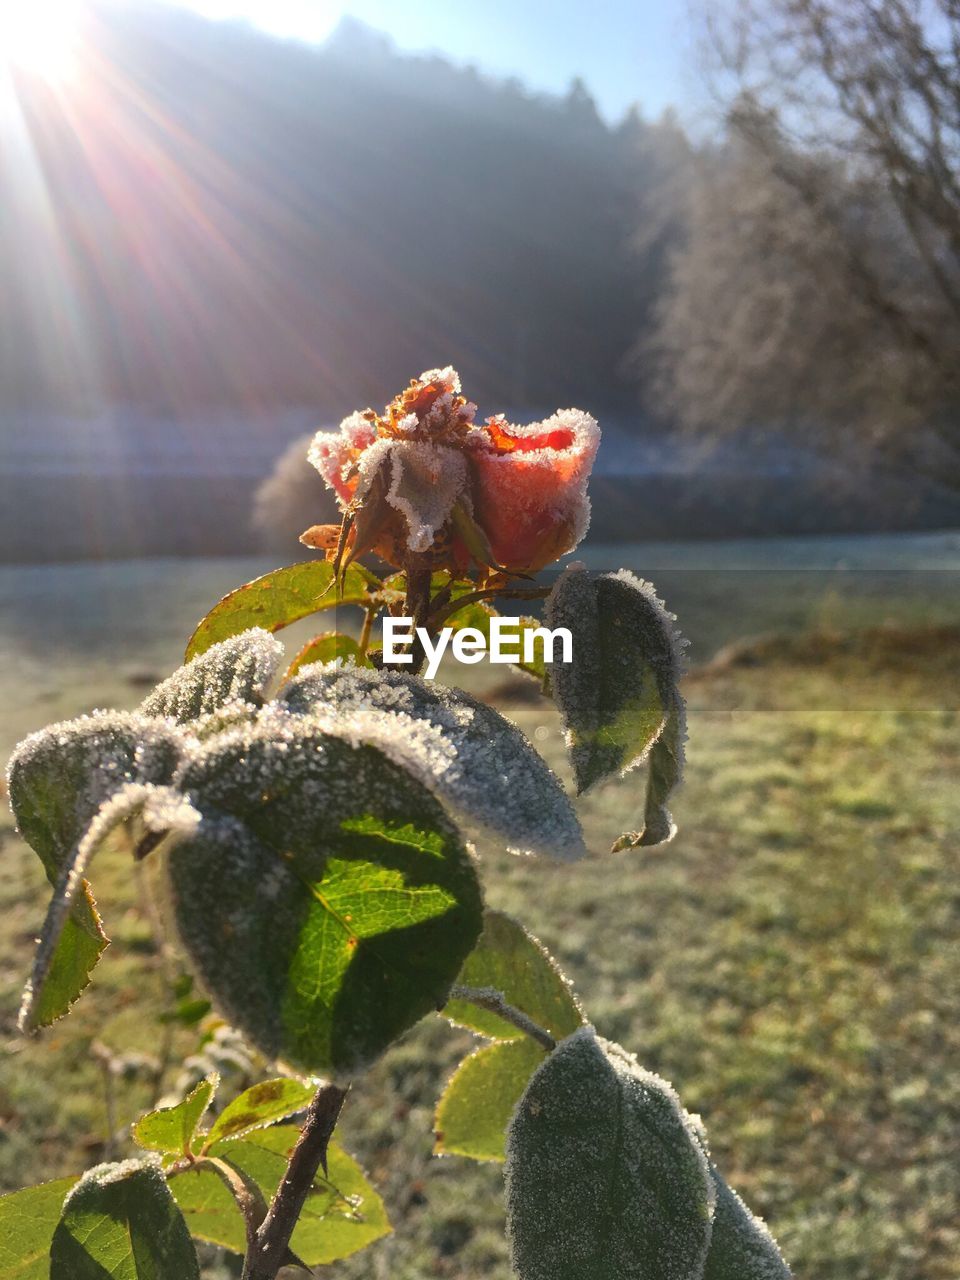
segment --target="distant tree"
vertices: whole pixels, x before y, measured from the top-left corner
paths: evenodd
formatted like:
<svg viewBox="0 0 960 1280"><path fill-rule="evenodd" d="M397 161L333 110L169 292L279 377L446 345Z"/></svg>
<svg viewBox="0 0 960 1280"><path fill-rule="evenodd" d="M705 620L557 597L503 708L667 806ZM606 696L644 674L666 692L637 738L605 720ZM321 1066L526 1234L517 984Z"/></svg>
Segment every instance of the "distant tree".
<svg viewBox="0 0 960 1280"><path fill-rule="evenodd" d="M673 260L670 285L662 301L654 344L663 360L661 386L683 422L710 431L783 423L822 438L870 443L960 486L960 87L960 4L953 0L744 0L733 19L709 18L712 83L725 114L725 137L702 152L686 194L687 240Z"/></svg>
<svg viewBox="0 0 960 1280"><path fill-rule="evenodd" d="M332 522L339 519L336 503L315 469L307 460L307 452L314 433L310 433L293 441L281 454L269 475L261 482L256 491L251 522L259 543L265 551L289 552L291 546L296 546L299 535L311 525Z"/></svg>
<svg viewBox="0 0 960 1280"><path fill-rule="evenodd" d="M0 406L77 407L77 398L152 405L186 415L210 405L238 408L310 403L318 415L338 419L355 400L379 405L408 370L455 363L482 403L536 411L555 402L627 411L636 395L622 363L652 300L644 264L629 249L644 175L645 149L601 118L585 85L575 81L566 95L535 94L433 56L401 56L386 38L350 22L319 49L164 6L109 5L90 28L90 77L97 94L54 95L24 80L19 146L0 162Z"/></svg>

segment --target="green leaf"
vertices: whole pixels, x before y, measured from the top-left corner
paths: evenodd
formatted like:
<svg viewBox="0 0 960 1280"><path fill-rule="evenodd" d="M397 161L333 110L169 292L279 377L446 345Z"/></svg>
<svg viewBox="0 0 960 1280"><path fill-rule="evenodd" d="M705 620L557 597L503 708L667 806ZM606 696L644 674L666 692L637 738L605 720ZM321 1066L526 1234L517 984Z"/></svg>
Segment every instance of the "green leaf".
<svg viewBox="0 0 960 1280"><path fill-rule="evenodd" d="M199 1082L183 1100L173 1106L152 1111L140 1118L132 1127L132 1136L138 1145L146 1149L163 1153L186 1154L190 1152L192 1142L198 1126L213 1097L219 1082L219 1076L214 1074Z"/></svg>
<svg viewBox="0 0 960 1280"><path fill-rule="evenodd" d="M391 1228L381 1199L367 1180L360 1166L333 1141L327 1151L328 1177L318 1175L291 1239L291 1250L310 1267L327 1264L349 1256L389 1233ZM201 1165L171 1177L171 1189L194 1236L242 1254L246 1248L244 1222L229 1191L217 1175ZM300 1130L294 1125L280 1125L248 1134L244 1139L218 1142L211 1153L233 1165L258 1186L266 1202L270 1202L283 1175Z"/></svg>
<svg viewBox="0 0 960 1280"><path fill-rule="evenodd" d="M334 632L328 632L317 636L301 649L286 672L285 679L291 679L302 667L315 663L329 663L339 659L343 663L353 662L356 666L369 667L373 666L368 657L361 652L359 645L350 635Z"/></svg>
<svg viewBox="0 0 960 1280"><path fill-rule="evenodd" d="M164 783L172 776L180 756L180 737L173 728L151 722L135 713L102 712L50 726L28 737L16 747L8 768L9 800L21 835L39 856L50 884L56 887L84 832L103 802L128 782ZM91 972L108 943L89 885L84 880L78 885L70 915L63 925L42 990L34 990L26 1030L47 1025L66 1013L88 984Z"/></svg>
<svg viewBox="0 0 960 1280"><path fill-rule="evenodd" d="M402 672L312 668L299 674L281 692L279 702L297 712L329 716L333 725L340 725L376 744L419 777L461 816L522 852L531 852L567 861L582 857L586 851L577 815L557 778L518 728L492 708L458 689L450 689Z"/></svg>
<svg viewBox="0 0 960 1280"><path fill-rule="evenodd" d="M712 1165L711 1172L716 1191L716 1206L710 1247L702 1280L789 1280L791 1272L780 1252L775 1240L762 1220L754 1216L737 1194L728 1185Z"/></svg>
<svg viewBox="0 0 960 1280"><path fill-rule="evenodd" d="M61 1179L0 1196L0 1280L48 1280L50 1273L50 1247L66 1195L76 1183L77 1178L67 1177Z"/></svg>
<svg viewBox="0 0 960 1280"><path fill-rule="evenodd" d="M205 1138L205 1148L220 1140L235 1139L297 1113L307 1107L316 1091L315 1087L288 1077L280 1077L259 1083L242 1093L223 1110Z"/></svg>
<svg viewBox="0 0 960 1280"><path fill-rule="evenodd" d="M109 944L89 885L84 879L52 953L45 979L39 988L31 987L29 1008L22 1008L18 1024L22 1031L32 1031L48 1026L66 1014L89 984L92 972L102 953Z"/></svg>
<svg viewBox="0 0 960 1280"><path fill-rule="evenodd" d="M511 639L509 651L518 653L518 659L510 665L532 676L542 682L545 675L544 648L542 639L535 636L533 654L530 663L524 660L525 635L538 629L542 624L532 617L521 616L517 618L518 632L516 643ZM469 628L477 629L489 643L492 619L502 616L492 605L483 602L471 602L444 619L443 625L450 627L454 633ZM471 591L475 589L475 583L465 583L466 587Z"/></svg>
<svg viewBox="0 0 960 1280"><path fill-rule="evenodd" d="M573 1033L583 1022L582 1013L561 970L540 942L511 916L488 908L484 913L483 931L475 948L466 959L457 980L458 985L493 988L502 993L508 1003L524 1012L536 1023L559 1039ZM451 1021L492 1039L505 1040L527 1039L525 1033L492 1012L462 1000L450 1000L443 1010L443 1015Z"/></svg>
<svg viewBox="0 0 960 1280"><path fill-rule="evenodd" d="M83 877L92 859L116 829L134 818L140 819L141 841L156 844L177 824L190 831L200 817L172 788L141 783L126 783L100 807L81 838L69 853L60 872L42 927L31 976L24 993L19 1020L21 1030L33 1030L46 1010L53 1010L53 1017L67 1010L73 991L65 988L62 943L65 930L69 928L78 897L87 891Z"/></svg>
<svg viewBox="0 0 960 1280"><path fill-rule="evenodd" d="M506 1152L506 1132L512 1115L533 1073L545 1059L545 1051L528 1036L519 1039L484 1046L462 1061L450 1079L438 1103L435 1122L437 1153L458 1155L484 1161L504 1161Z"/></svg>
<svg viewBox="0 0 960 1280"><path fill-rule="evenodd" d="M118 1164L105 1164L88 1171L67 1197L51 1244L49 1280L157 1280L200 1280L195 1250L183 1217L172 1196L158 1164L134 1160Z"/></svg>
<svg viewBox="0 0 960 1280"><path fill-rule="evenodd" d="M210 1001L204 998L194 998L179 1001L173 1009L165 1011L158 1015L158 1020L162 1023L175 1023L188 1027L196 1026L211 1010L212 1006Z"/></svg>
<svg viewBox="0 0 960 1280"><path fill-rule="evenodd" d="M273 571L229 593L201 620L188 643L185 655L186 662L215 644L254 627L274 632L316 612L343 605L366 604L372 591L380 585L379 580L361 565L354 564L345 572L342 590L339 594L335 588L333 566L326 561L306 561Z"/></svg>
<svg viewBox="0 0 960 1280"><path fill-rule="evenodd" d="M142 703L140 710L145 716L174 719L179 723L188 723L239 703L261 705L285 655L282 645L263 630L254 628L212 646L192 658L159 685Z"/></svg>
<svg viewBox="0 0 960 1280"><path fill-rule="evenodd" d="M701 1280L710 1239L714 1194L706 1158L671 1086L639 1067L633 1057L584 1028L562 1042L535 1073L515 1113L507 1139L507 1208L513 1265L520 1280L686 1280Z"/></svg>
<svg viewBox="0 0 960 1280"><path fill-rule="evenodd" d="M672 792L682 779L686 733L685 709L681 698L676 694L663 731L650 752L644 810L644 827L638 831L624 833L613 845L614 853L628 848L659 845L672 839L677 830L666 804Z"/></svg>
<svg viewBox="0 0 960 1280"><path fill-rule="evenodd" d="M214 1001L267 1057L281 1057L311 1072L353 1073L367 1064L420 1018L442 1004L481 927L480 892L474 865L458 833L430 793L408 773L372 747L356 745L324 730L309 718L270 709L257 725L205 743L184 766L177 781L205 817L198 830L172 849L168 861L180 934Z"/></svg>
<svg viewBox="0 0 960 1280"><path fill-rule="evenodd" d="M580 566L571 566L558 580L545 606L549 627L567 626L573 638L573 662L553 664L550 677L552 692L564 719L579 793L604 779L640 764L663 730L670 708L679 697L677 692L683 644L673 625L673 616L667 613L650 585L625 571L593 578Z"/></svg>

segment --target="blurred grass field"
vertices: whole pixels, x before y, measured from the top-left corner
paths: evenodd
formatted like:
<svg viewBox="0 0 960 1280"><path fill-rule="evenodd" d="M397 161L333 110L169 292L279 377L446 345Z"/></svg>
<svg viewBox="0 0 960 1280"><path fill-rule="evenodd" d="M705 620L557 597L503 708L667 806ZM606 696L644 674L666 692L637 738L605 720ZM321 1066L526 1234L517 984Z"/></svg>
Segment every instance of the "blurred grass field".
<svg viewBox="0 0 960 1280"><path fill-rule="evenodd" d="M842 570L795 565L782 545L765 566L715 552L713 565L669 555L588 552L593 568L628 563L650 573L694 640L694 666L686 682L690 717L689 774L674 808L681 834L663 850L610 855L611 839L639 821L642 776L605 788L583 802L591 859L570 869L484 850L482 870L489 902L519 915L558 957L598 1029L673 1081L688 1107L701 1113L726 1176L773 1227L798 1277L820 1280L955 1280L960 1273L960 824L960 576L950 555ZM121 850L94 866L94 886L114 943L72 1015L35 1042L21 1041L13 1024L46 894L38 862L0 817L0 1124L0 1185L5 1189L80 1169L104 1157L109 1126L102 1077L90 1044L157 1056L166 971L138 882ZM2 751L28 730L97 705L135 705L149 676L169 670L195 618L223 591L268 566L216 561L93 568L0 570ZM355 1088L341 1125L344 1144L362 1159L385 1198L397 1233L331 1273L380 1280L507 1280L499 1167L432 1157L432 1108L447 1075L473 1041L437 1019L421 1024ZM566 778L556 715L502 668L456 670L518 721ZM115 1083L112 1105L118 1128L150 1103L156 1085L144 1071ZM173 1032L175 1054L194 1050L197 1031ZM716 651L758 633L773 633L764 643L745 642L710 662ZM208 1275L231 1275L221 1259Z"/></svg>

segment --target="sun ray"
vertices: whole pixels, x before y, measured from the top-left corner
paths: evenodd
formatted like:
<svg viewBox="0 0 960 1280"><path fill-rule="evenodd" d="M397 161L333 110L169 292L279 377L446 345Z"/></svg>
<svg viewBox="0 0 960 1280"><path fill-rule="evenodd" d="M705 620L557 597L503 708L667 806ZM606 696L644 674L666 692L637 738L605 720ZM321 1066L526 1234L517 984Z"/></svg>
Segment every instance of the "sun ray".
<svg viewBox="0 0 960 1280"><path fill-rule="evenodd" d="M17 70L36 76L53 84L61 83L73 76L76 66L76 45L82 12L81 0L7 0L0 8L0 61Z"/></svg>

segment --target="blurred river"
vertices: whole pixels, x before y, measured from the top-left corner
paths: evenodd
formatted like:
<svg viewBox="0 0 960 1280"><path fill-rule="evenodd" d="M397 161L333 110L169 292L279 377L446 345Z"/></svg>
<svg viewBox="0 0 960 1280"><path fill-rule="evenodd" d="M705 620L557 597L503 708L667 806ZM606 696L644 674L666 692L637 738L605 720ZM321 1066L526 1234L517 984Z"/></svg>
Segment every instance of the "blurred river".
<svg viewBox="0 0 960 1280"><path fill-rule="evenodd" d="M939 533L763 539L741 541L587 545L572 556L598 571L627 567L653 580L692 642L691 659L701 662L729 641L760 632L792 630L815 626L839 630L866 625L952 622L960 625L960 531ZM186 639L199 619L224 593L276 566L276 559L226 557L210 559L159 559L0 567L0 750L4 753L23 733L58 716L118 700L118 685L126 689L125 703L136 702L142 685L169 672L180 661ZM303 623L289 639L298 644L310 634L311 624ZM329 612L319 630L335 625Z"/></svg>

